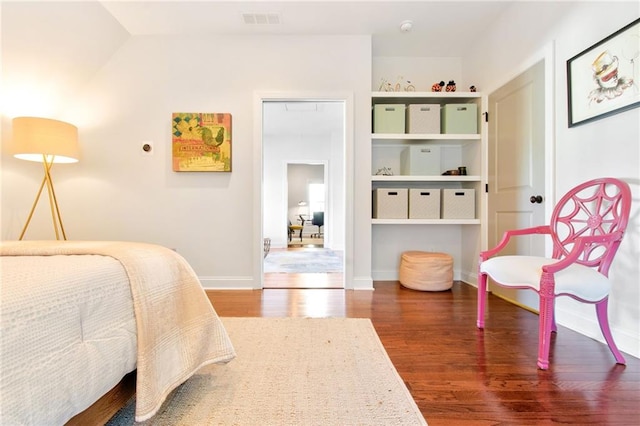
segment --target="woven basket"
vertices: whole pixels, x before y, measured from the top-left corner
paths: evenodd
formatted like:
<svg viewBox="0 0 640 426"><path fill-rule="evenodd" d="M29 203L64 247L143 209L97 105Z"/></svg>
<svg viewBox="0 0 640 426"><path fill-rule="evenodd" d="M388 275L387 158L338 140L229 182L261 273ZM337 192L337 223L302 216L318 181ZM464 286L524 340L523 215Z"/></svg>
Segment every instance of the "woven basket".
<svg viewBox="0 0 640 426"><path fill-rule="evenodd" d="M453 257L445 253L414 251L408 251L402 253L400 265L399 278L400 283L405 287L416 290L427 291L442 291L450 289L453 284Z"/></svg>

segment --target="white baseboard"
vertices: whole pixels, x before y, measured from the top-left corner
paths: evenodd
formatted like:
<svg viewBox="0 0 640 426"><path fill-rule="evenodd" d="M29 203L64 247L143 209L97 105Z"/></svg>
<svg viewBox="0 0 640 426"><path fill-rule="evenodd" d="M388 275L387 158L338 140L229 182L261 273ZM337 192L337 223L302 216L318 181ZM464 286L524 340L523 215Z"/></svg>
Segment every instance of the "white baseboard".
<svg viewBox="0 0 640 426"><path fill-rule="evenodd" d="M477 288L477 272L475 272L463 271L462 273L461 271L461 276L460 280L472 286Z"/></svg>
<svg viewBox="0 0 640 426"><path fill-rule="evenodd" d="M199 277L202 287L206 290L248 290L261 289L260 282L255 280L251 277ZM352 285L346 284L345 289L354 290L374 290L373 285L373 280L369 277L357 277L353 279Z"/></svg>
<svg viewBox="0 0 640 426"><path fill-rule="evenodd" d="M205 290L247 290L260 289L260 282L256 283L253 279L253 277L210 277L199 277L200 282Z"/></svg>
<svg viewBox="0 0 640 426"><path fill-rule="evenodd" d="M606 345L595 314L595 308L593 316L584 316L557 306L556 307L556 319L558 324L598 341ZM625 330L616 329L610 324L613 337L620 351L640 359L640 336L631 333Z"/></svg>
<svg viewBox="0 0 640 426"><path fill-rule="evenodd" d="M607 345L606 344L598 323L594 307L593 314L586 316L572 310L565 309L557 302L555 311L557 324ZM612 333L619 350L636 358L640 358L640 336L634 334L626 330L616 328L610 324ZM538 314L538 312L507 298L501 297L504 300L522 308ZM477 283L469 285L477 287ZM474 282L478 279L474 279Z"/></svg>
<svg viewBox="0 0 640 426"><path fill-rule="evenodd" d="M399 270L372 270L373 281L397 281L399 278ZM458 270L454 269L453 274L453 279L457 281L457 280L461 280L461 272ZM467 280L462 279L463 281Z"/></svg>
<svg viewBox="0 0 640 426"><path fill-rule="evenodd" d="M360 290L374 290L373 283L373 279L370 277L354 277L353 282L351 287L347 282L345 289Z"/></svg>

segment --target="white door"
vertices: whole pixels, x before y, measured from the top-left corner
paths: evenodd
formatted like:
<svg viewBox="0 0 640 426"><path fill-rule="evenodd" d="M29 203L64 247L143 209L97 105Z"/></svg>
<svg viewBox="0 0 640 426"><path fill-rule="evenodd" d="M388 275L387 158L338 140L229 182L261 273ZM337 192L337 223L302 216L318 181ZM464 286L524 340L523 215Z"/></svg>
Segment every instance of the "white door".
<svg viewBox="0 0 640 426"><path fill-rule="evenodd" d="M545 220L545 139L545 106L544 61L541 61L494 92L489 95L488 158L488 245L493 248L500 240L505 230L542 225ZM518 238L507 246L503 253L544 256L544 236L525 236ZM508 289L489 284L491 291L517 303L538 310L538 298L534 292Z"/></svg>

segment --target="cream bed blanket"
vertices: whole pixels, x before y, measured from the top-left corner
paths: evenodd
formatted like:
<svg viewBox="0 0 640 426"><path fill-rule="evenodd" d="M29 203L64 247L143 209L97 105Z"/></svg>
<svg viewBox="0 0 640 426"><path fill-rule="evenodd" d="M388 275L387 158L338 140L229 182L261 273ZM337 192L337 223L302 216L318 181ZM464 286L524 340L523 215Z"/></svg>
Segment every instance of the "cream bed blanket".
<svg viewBox="0 0 640 426"><path fill-rule="evenodd" d="M235 351L221 322L190 265L179 255L170 249L147 243L97 241L13 241L0 243L0 256L30 256L83 255L88 254L109 256L118 260L123 266L129 278L136 321L137 337L137 364L136 421L143 421L153 416L171 391L186 380L202 366L213 363L225 363L235 358Z"/></svg>

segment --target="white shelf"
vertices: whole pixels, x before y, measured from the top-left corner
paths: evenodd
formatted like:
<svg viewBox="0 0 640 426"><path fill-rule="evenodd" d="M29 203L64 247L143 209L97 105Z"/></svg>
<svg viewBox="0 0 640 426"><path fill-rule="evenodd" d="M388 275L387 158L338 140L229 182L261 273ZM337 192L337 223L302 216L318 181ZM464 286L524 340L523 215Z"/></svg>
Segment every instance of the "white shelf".
<svg viewBox="0 0 640 426"><path fill-rule="evenodd" d="M394 176L374 175L372 178L372 182L426 182L424 181L433 182L481 182L481 176L469 175L444 175L422 176L392 175Z"/></svg>
<svg viewBox="0 0 640 426"><path fill-rule="evenodd" d="M481 169L480 152L483 142L483 134L403 133L371 133L372 154L376 152L378 156L373 155L375 167L387 166L397 171L400 152L406 146L441 144L446 152L442 157L442 168L453 168L457 164L465 164L475 171ZM475 103L480 111L483 95L478 92L371 92L372 104L419 104L424 103L444 105L454 103ZM424 183L439 187L462 186L455 184L468 183L465 187L473 187L476 191L476 205L479 201L482 184L482 175L431 175L419 176L397 175L390 176L372 175L371 180L374 189L388 183L390 187L406 186L412 188ZM371 226L392 225L440 226L445 225L456 226L481 225L481 219L387 219L371 218ZM478 116L478 129L480 126L481 116Z"/></svg>
<svg viewBox="0 0 640 426"><path fill-rule="evenodd" d="M381 99L385 98L392 99L419 99L428 98L437 99L466 98L479 98L483 95L479 92L403 92L377 92L372 92L372 99Z"/></svg>
<svg viewBox="0 0 640 426"><path fill-rule="evenodd" d="M375 225L480 225L480 219L372 219L372 224Z"/></svg>

